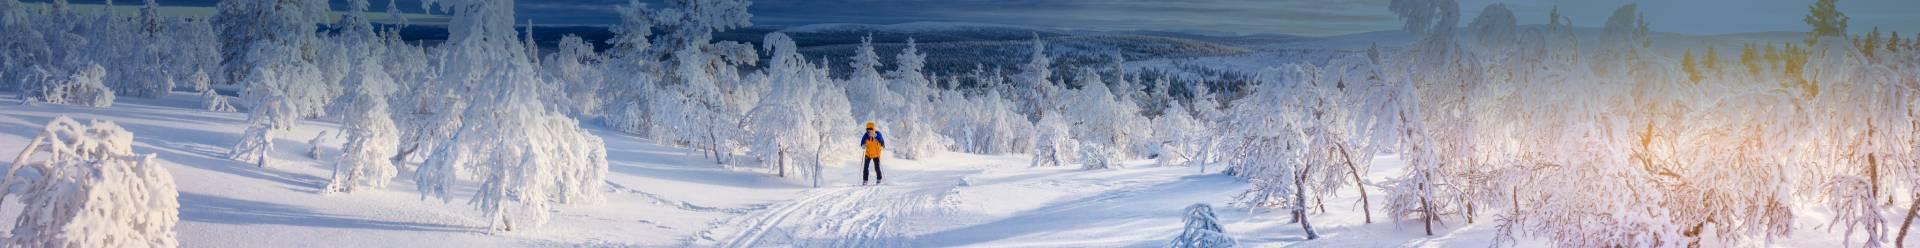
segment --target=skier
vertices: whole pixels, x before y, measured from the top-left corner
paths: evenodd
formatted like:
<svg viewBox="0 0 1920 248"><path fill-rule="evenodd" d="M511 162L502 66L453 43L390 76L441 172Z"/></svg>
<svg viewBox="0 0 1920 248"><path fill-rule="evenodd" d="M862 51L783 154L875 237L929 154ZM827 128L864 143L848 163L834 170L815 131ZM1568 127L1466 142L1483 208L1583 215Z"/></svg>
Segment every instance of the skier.
<svg viewBox="0 0 1920 248"><path fill-rule="evenodd" d="M863 163L862 185L867 185L868 165L871 164L871 168L875 184L883 183L884 177L880 167L880 158L881 152L885 145L884 139L881 133L876 130L874 122L866 122L866 130L861 138L861 145L865 150L865 155Z"/></svg>

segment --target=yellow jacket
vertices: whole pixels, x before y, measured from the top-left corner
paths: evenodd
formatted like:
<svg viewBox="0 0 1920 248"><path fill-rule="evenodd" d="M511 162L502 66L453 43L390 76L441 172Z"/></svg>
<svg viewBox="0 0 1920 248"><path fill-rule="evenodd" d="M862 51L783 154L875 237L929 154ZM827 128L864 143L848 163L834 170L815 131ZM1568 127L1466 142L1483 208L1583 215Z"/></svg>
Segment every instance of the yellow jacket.
<svg viewBox="0 0 1920 248"><path fill-rule="evenodd" d="M862 135L861 144L865 149L865 156L868 158L879 158L884 147L884 139L880 132L873 130L869 130Z"/></svg>

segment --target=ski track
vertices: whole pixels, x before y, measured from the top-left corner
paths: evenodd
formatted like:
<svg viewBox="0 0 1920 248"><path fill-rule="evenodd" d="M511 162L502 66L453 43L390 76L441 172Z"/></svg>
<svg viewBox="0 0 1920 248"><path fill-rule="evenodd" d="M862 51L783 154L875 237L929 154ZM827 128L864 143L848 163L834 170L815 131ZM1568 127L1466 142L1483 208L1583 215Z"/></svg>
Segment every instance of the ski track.
<svg viewBox="0 0 1920 248"><path fill-rule="evenodd" d="M763 215L750 218L751 227L744 230L729 241L722 247L755 247L767 233L781 224L794 213L813 206L818 202L836 195L841 195L852 188L842 188L820 192L801 200L788 203Z"/></svg>
<svg viewBox="0 0 1920 248"><path fill-rule="evenodd" d="M888 247L908 245L901 230L894 230L903 215L935 207L938 196L915 195L944 186L937 184L917 184L890 184L870 186L844 186L814 190L811 195L779 205L774 208L746 215L733 226L748 226L723 243L719 247ZM903 170L898 179L917 182L944 182L958 179L939 178L933 179L915 177L924 173ZM946 192L948 188L930 192Z"/></svg>

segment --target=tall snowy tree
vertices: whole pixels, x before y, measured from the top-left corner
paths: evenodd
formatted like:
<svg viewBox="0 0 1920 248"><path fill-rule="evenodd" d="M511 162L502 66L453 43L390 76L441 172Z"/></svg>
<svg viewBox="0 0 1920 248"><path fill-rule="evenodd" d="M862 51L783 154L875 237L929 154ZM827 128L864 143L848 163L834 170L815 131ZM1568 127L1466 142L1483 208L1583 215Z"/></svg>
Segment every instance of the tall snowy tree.
<svg viewBox="0 0 1920 248"><path fill-rule="evenodd" d="M491 231L510 231L534 228L547 221L553 204L598 201L607 172L606 150L600 139L579 127L577 122L546 106L539 99L543 85L523 46L515 37L513 0L427 1L453 13L448 44L439 64L444 65L443 85L466 86L461 95L470 102L469 107L459 111L463 120L446 144L436 148L416 172L416 181L423 198L438 198L449 201L459 178L478 174L479 184L469 202L484 213Z"/></svg>

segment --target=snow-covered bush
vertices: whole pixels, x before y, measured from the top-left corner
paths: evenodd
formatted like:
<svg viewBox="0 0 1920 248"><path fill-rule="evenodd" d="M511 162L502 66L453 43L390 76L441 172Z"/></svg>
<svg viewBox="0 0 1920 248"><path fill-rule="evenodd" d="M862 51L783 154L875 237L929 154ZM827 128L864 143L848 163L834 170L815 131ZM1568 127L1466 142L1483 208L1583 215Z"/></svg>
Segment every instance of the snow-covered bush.
<svg viewBox="0 0 1920 248"><path fill-rule="evenodd" d="M0 185L13 186L14 182L28 181L19 191L25 204L8 240L8 247L179 247L173 228L179 221L179 205L173 179L165 168L155 162L153 154L136 154L132 152L133 134L108 121L94 121L89 125L83 125L65 116L58 116L40 134L26 145L27 149L15 159ZM23 169L35 171L39 179L15 178Z"/></svg>
<svg viewBox="0 0 1920 248"><path fill-rule="evenodd" d="M1212 208L1209 204L1199 203L1185 208L1182 232L1170 243L1169 247L1182 248L1219 248L1234 247L1238 245L1237 241L1226 235L1224 230L1213 212Z"/></svg>

